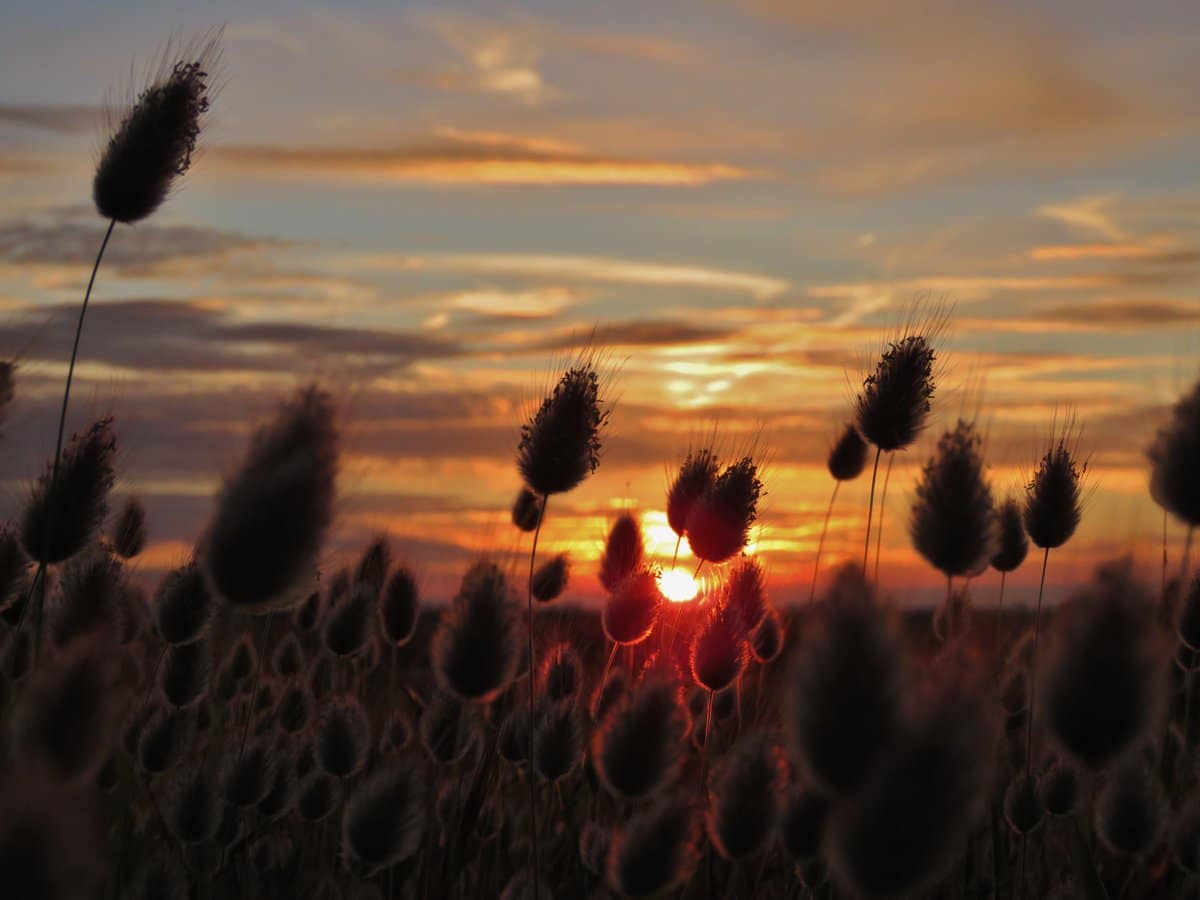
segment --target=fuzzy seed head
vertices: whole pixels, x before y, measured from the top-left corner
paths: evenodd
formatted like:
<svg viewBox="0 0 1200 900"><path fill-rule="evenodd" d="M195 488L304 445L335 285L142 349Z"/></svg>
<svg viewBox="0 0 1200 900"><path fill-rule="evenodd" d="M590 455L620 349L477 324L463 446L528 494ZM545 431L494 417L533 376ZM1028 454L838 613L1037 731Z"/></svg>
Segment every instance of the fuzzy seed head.
<svg viewBox="0 0 1200 900"><path fill-rule="evenodd" d="M786 784L786 764L781 748L764 734L752 734L739 740L714 772L710 782L707 821L708 834L718 852L726 859L736 861L754 856L766 847L775 830L780 810L779 797Z"/></svg>
<svg viewBox="0 0 1200 900"><path fill-rule="evenodd" d="M344 695L333 702L325 709L316 735L315 750L317 763L324 772L339 778L347 778L357 773L365 763L371 742L369 719L360 702L352 695Z"/></svg>
<svg viewBox="0 0 1200 900"><path fill-rule="evenodd" d="M666 796L636 812L613 836L609 850L608 871L609 885L623 898L645 898L662 896L687 881L694 870L698 859L699 828L696 812L683 796Z"/></svg>
<svg viewBox="0 0 1200 900"><path fill-rule="evenodd" d="M391 551L387 535L378 535L371 542L365 550L359 561L355 577L355 583L369 585L377 596L383 590L391 564Z"/></svg>
<svg viewBox="0 0 1200 900"><path fill-rule="evenodd" d="M911 513L909 528L914 547L933 566L947 576L975 575L987 567L995 550L994 507L990 486L984 472L981 439L970 423L960 420L955 429L945 433L939 441L935 454L924 467Z"/></svg>
<svg viewBox="0 0 1200 900"><path fill-rule="evenodd" d="M854 480L864 471L868 458L868 445L853 423L848 423L831 449L827 462L828 471L835 480L840 481Z"/></svg>
<svg viewBox="0 0 1200 900"><path fill-rule="evenodd" d="M991 562L992 567L1003 573L1014 571L1024 562L1028 552L1029 542L1025 532L1021 507L1016 499L1009 497L998 508L996 514L996 546Z"/></svg>
<svg viewBox="0 0 1200 900"><path fill-rule="evenodd" d="M365 873L370 874L389 868L412 856L420 847L426 824L424 783L412 767L391 764L378 769L357 785L345 804L342 820L342 844L349 856Z"/></svg>
<svg viewBox="0 0 1200 900"><path fill-rule="evenodd" d="M460 761L476 746L480 739L479 725L471 707L448 694L437 693L422 713L418 726L422 746L431 760L441 765L452 765Z"/></svg>
<svg viewBox="0 0 1200 900"><path fill-rule="evenodd" d="M463 700L487 703L502 691L515 676L521 651L514 607L505 575L496 564L487 560L480 560L472 566L464 576L458 593L435 634L431 649L435 674L440 686Z"/></svg>
<svg viewBox="0 0 1200 900"><path fill-rule="evenodd" d="M1093 584L1078 591L1055 618L1039 704L1047 730L1067 753L1086 766L1100 768L1133 749L1155 724L1161 711L1164 670L1161 649L1150 618L1150 600L1143 588L1134 581L1127 563L1102 567Z"/></svg>
<svg viewBox="0 0 1200 900"><path fill-rule="evenodd" d="M114 553L123 559L131 559L139 555L144 548L147 538L145 509L140 500L132 496L125 503L113 524L110 540Z"/></svg>
<svg viewBox="0 0 1200 900"><path fill-rule="evenodd" d="M778 657L782 650L784 638L783 625L777 612L771 608L767 613L757 627L751 634L749 644L751 652L755 660L761 664L769 663Z"/></svg>
<svg viewBox="0 0 1200 900"><path fill-rule="evenodd" d="M601 447L601 433L607 421L608 413L600 393L600 379L590 361L584 361L564 373L549 396L543 400L538 410L522 428L517 455L518 468L527 486L544 497L573 490L598 467Z"/></svg>
<svg viewBox="0 0 1200 900"><path fill-rule="evenodd" d="M211 666L209 648L206 641L198 640L191 643L169 646L164 657L159 676L159 690L164 701L170 706L178 708L188 706L204 698L207 694Z"/></svg>
<svg viewBox="0 0 1200 900"><path fill-rule="evenodd" d="M609 792L620 798L634 800L651 795L670 785L678 773L682 755L682 744L687 735L688 720L676 683L653 676L639 682L609 713L593 736L592 759L601 781Z"/></svg>
<svg viewBox="0 0 1200 900"><path fill-rule="evenodd" d="M674 479L668 487L666 510L668 524L680 538L685 535L689 518L697 501L711 490L718 477L719 465L717 458L711 449L702 448L688 453Z"/></svg>
<svg viewBox="0 0 1200 900"><path fill-rule="evenodd" d="M821 603L813 636L801 645L792 672L785 717L793 753L815 785L832 793L850 792L866 779L881 753L893 742L900 728L900 708L905 689L905 670L900 640L860 570L849 565L838 573L829 594Z"/></svg>
<svg viewBox="0 0 1200 900"><path fill-rule="evenodd" d="M210 80L213 67L219 57L219 35L185 49L165 74L155 79L143 90L109 138L98 165L93 182L93 199L100 216L128 224L135 223L151 215L165 201L176 181L188 171L210 103Z"/></svg>
<svg viewBox="0 0 1200 900"><path fill-rule="evenodd" d="M550 603L562 595L566 588L569 580L570 568L569 558L566 553L559 553L548 560L539 567L534 574L531 585L532 597L540 603Z"/></svg>
<svg viewBox="0 0 1200 900"><path fill-rule="evenodd" d="M389 579L381 596L378 607L380 630L385 640L394 647L402 647L410 641L415 631L418 619L420 606L418 588L414 574L407 567L400 567L395 570Z"/></svg>
<svg viewBox="0 0 1200 900"><path fill-rule="evenodd" d="M749 538L749 531L757 517L757 504L763 492L763 486L758 474L758 465L748 456L727 467L715 481L707 492L699 497L693 506L687 522L687 537L689 546L698 559L715 564L724 562L743 550Z"/></svg>
<svg viewBox="0 0 1200 900"><path fill-rule="evenodd" d="M582 663L577 653L570 643L563 642L552 647L543 657L539 679L542 697L552 702L568 701L573 703L577 699L582 687L583 674Z"/></svg>
<svg viewBox="0 0 1200 900"><path fill-rule="evenodd" d="M783 800L779 829L780 840L784 850L792 860L798 864L807 862L816 858L820 855L823 838L831 804L829 797L823 793L803 785L794 785Z"/></svg>
<svg viewBox="0 0 1200 900"><path fill-rule="evenodd" d="M1032 543L1041 549L1054 549L1066 543L1074 533L1081 519L1081 481L1087 465L1079 466L1061 439L1056 446L1047 451L1027 487L1023 516L1025 528Z"/></svg>
<svg viewBox="0 0 1200 900"><path fill-rule="evenodd" d="M213 838L219 826L221 818L220 798L212 781L202 769L185 774L176 784L167 810L167 825L176 838L186 844L198 843Z"/></svg>
<svg viewBox="0 0 1200 900"><path fill-rule="evenodd" d="M1113 773L1097 797L1095 811L1095 829L1100 839L1111 852L1125 856L1137 856L1149 851L1157 842L1165 827L1167 814L1167 804L1157 780L1139 766L1123 766Z"/></svg>
<svg viewBox="0 0 1200 900"><path fill-rule="evenodd" d="M600 562L599 578L602 585L609 594L616 593L623 583L641 569L645 555L643 534L637 517L631 511L624 511L614 522L607 536L604 550Z"/></svg>
<svg viewBox="0 0 1200 900"><path fill-rule="evenodd" d="M213 591L236 610L259 613L291 608L308 597L315 575L319 554L333 517L338 448L333 405L330 396L311 385L282 407L276 419L258 432L240 468L227 479L219 494L216 514L204 542L204 567Z"/></svg>
<svg viewBox="0 0 1200 900"><path fill-rule="evenodd" d="M199 639L207 632L215 611L202 571L194 560L170 572L160 584L154 595L151 609L156 629L162 639L171 645L185 644Z"/></svg>
<svg viewBox="0 0 1200 900"><path fill-rule="evenodd" d="M643 568L624 580L616 592L610 596L602 611L602 624L606 637L615 643L626 646L637 644L646 639L653 629L659 610L664 602L655 572Z"/></svg>
<svg viewBox="0 0 1200 900"><path fill-rule="evenodd" d="M348 599L328 609L322 628L322 641L325 649L336 657L344 660L355 656L364 650L371 634L373 619L376 614L375 593L369 584L359 584L352 588Z"/></svg>
<svg viewBox="0 0 1200 900"><path fill-rule="evenodd" d="M862 436L882 451L889 452L902 449L913 443L924 427L931 409L931 400L935 390L934 375L935 350L924 335L910 334L890 344L881 357L874 372L865 379L863 389L856 401L856 423Z"/></svg>
<svg viewBox="0 0 1200 900"><path fill-rule="evenodd" d="M115 480L114 461L116 450L116 439L111 418L101 418L82 433L74 435L60 459L56 474L51 462L33 487L21 520L21 541L27 555L34 560L48 565L59 563L84 549L96 534L106 515L108 496Z"/></svg>
<svg viewBox="0 0 1200 900"><path fill-rule="evenodd" d="M744 670L748 653L747 642L736 613L728 607L715 609L697 631L691 648L690 659L691 672L696 682L712 693L723 690L736 682Z"/></svg>
<svg viewBox="0 0 1200 900"><path fill-rule="evenodd" d="M585 744L582 716L575 704L568 700L543 702L535 730L533 753L534 769L541 778L550 783L564 780L576 770L582 760Z"/></svg>
<svg viewBox="0 0 1200 900"><path fill-rule="evenodd" d="M1148 454L1151 465L1150 491L1155 500L1173 515L1190 526L1200 525L1200 471L1196 461L1200 459L1200 380L1174 407L1170 422L1159 430Z"/></svg>
<svg viewBox="0 0 1200 900"><path fill-rule="evenodd" d="M542 511L542 499L526 486L522 486L518 493L513 505L511 513L512 522L521 532L530 533L537 529Z"/></svg>

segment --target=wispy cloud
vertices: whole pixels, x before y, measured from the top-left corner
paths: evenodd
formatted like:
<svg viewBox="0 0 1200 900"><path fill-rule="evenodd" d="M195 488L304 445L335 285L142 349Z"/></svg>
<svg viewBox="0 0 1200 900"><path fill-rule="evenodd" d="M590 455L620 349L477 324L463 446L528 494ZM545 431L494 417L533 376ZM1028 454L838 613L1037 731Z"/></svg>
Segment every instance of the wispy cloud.
<svg viewBox="0 0 1200 900"><path fill-rule="evenodd" d="M704 163L624 157L594 154L557 142L496 134L485 135L448 132L437 138L400 147L380 149L315 147L228 146L215 148L210 154L211 160L228 171L273 176L363 180L379 182L422 182L446 184L540 185L609 185L613 184L686 186L753 177L754 171L720 162Z"/></svg>
<svg viewBox="0 0 1200 900"><path fill-rule="evenodd" d="M789 289L789 282L781 278L760 274L694 265L651 262L593 256L537 254L465 253L437 253L417 255L385 254L347 254L330 258L331 264L342 268L405 271L453 272L550 280L560 283L604 283L715 290L746 294L758 300L767 300L777 297Z"/></svg>

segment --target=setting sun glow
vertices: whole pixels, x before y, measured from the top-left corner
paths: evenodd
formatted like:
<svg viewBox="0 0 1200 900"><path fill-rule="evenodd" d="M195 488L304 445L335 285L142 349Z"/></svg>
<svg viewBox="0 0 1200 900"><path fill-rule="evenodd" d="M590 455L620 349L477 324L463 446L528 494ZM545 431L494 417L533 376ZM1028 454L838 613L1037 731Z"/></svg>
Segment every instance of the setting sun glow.
<svg viewBox="0 0 1200 900"><path fill-rule="evenodd" d="M697 581L690 573L683 569L675 568L662 573L659 578L660 589L665 597L670 601L676 603L682 603L691 601L696 597L699 591L699 585Z"/></svg>

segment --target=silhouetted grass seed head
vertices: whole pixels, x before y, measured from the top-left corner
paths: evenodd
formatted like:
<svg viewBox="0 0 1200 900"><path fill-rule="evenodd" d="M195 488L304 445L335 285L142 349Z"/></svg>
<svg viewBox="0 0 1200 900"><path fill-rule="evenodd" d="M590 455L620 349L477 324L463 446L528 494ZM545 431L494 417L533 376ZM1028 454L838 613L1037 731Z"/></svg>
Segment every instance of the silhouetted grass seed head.
<svg viewBox="0 0 1200 900"><path fill-rule="evenodd" d="M1102 567L1092 585L1078 590L1056 617L1048 651L1039 705L1046 729L1075 760L1098 769L1133 749L1155 724L1162 708L1164 679L1163 653L1150 618L1150 601L1144 589L1134 581L1127 563Z"/></svg>
<svg viewBox="0 0 1200 900"><path fill-rule="evenodd" d="M239 469L226 480L218 496L217 510L203 543L205 572L215 593L236 610L259 613L294 607L309 595L315 576L318 556L333 517L338 450L333 404L329 396L312 385L284 405L273 422L260 429Z"/></svg>
<svg viewBox="0 0 1200 900"><path fill-rule="evenodd" d="M576 705L568 701L549 701L542 704L534 734L534 769L541 778L549 782L557 782L566 778L574 772L582 761L585 747L585 741L582 716Z"/></svg>
<svg viewBox="0 0 1200 900"><path fill-rule="evenodd" d="M665 679L654 677L638 683L611 711L593 735L592 759L602 783L614 795L627 799L638 799L659 791L673 781L682 762L682 744L687 733L688 721L676 684Z"/></svg>
<svg viewBox="0 0 1200 900"><path fill-rule="evenodd" d="M32 490L21 520L21 541L27 555L34 560L46 564L57 564L81 551L97 533L106 515L108 496L115 479L114 465L116 440L111 418L101 418L82 433L74 435L63 452L55 476L53 463L49 463Z"/></svg>
<svg viewBox="0 0 1200 900"><path fill-rule="evenodd" d="M411 570L403 566L396 569L388 580L379 602L378 611L381 630L388 643L396 647L404 646L410 641L416 629L420 608L419 592L415 577Z"/></svg>
<svg viewBox="0 0 1200 900"><path fill-rule="evenodd" d="M346 802L342 820L342 842L347 853L367 875L393 866L411 856L419 849L425 828L425 790L419 774L410 767L391 764L375 771L357 786Z"/></svg>
<svg viewBox="0 0 1200 900"><path fill-rule="evenodd" d="M610 594L615 593L625 581L642 568L645 554L643 533L637 517L629 510L621 513L613 523L607 535L604 550L600 558L599 580L606 591Z"/></svg>
<svg viewBox="0 0 1200 900"><path fill-rule="evenodd" d="M188 171L209 106L213 66L219 61L220 50L218 33L181 49L174 60L164 58L162 70L138 96L109 137L98 164L93 183L93 199L100 216L129 224L148 218L165 200L176 181Z"/></svg>
<svg viewBox="0 0 1200 900"><path fill-rule="evenodd" d="M602 444L601 434L609 416L601 392L600 378L590 359L584 359L564 373L557 384L522 429L517 455L518 467L527 487L544 497L572 490L597 468Z"/></svg>
<svg viewBox="0 0 1200 900"><path fill-rule="evenodd" d="M847 424L831 449L827 461L827 467L830 474L836 481L848 481L856 479L864 471L868 458L868 445L854 424Z"/></svg>
<svg viewBox="0 0 1200 900"><path fill-rule="evenodd" d="M488 703L513 679L517 671L520 649L516 615L505 576L496 564L487 560L479 560L464 575L459 591L434 636L431 651L434 670L439 686L464 700Z"/></svg>
<svg viewBox="0 0 1200 900"><path fill-rule="evenodd" d="M689 546L697 558L712 563L722 563L743 550L749 538L749 531L757 516L757 507L763 488L758 472L758 466L751 457L747 456L726 468L707 491L698 498L693 505L687 521L686 533Z"/></svg>
<svg viewBox="0 0 1200 900"><path fill-rule="evenodd" d="M688 453L675 477L668 487L666 509L668 524L676 534L682 537L686 532L688 519L697 500L710 491L718 476L719 466L717 458L711 449L702 448Z"/></svg>
<svg viewBox="0 0 1200 900"><path fill-rule="evenodd" d="M145 507L135 496L126 501L113 524L110 539L114 553L123 559L131 559L139 555L144 548L147 539Z"/></svg>
<svg viewBox="0 0 1200 900"><path fill-rule="evenodd" d="M570 571L569 557L564 553L559 553L547 560L535 571L531 585L532 597L540 603L549 603L560 597L567 587Z"/></svg>
<svg viewBox="0 0 1200 900"><path fill-rule="evenodd" d="M744 634L738 626L735 615L727 607L712 613L696 632L690 655L691 670L696 682L711 692L721 691L736 682L744 670L748 653Z"/></svg>
<svg viewBox="0 0 1200 900"><path fill-rule="evenodd" d="M1103 844L1112 852L1120 855L1135 856L1149 851L1157 842L1166 824L1168 808L1158 781L1140 767L1125 766L1112 773L1097 798L1094 817L1096 832Z"/></svg>
<svg viewBox="0 0 1200 900"><path fill-rule="evenodd" d="M317 763L324 772L339 778L347 778L357 773L365 763L371 745L370 722L360 702L351 695L344 695L329 705L323 712L316 735L315 752Z"/></svg>
<svg viewBox="0 0 1200 900"><path fill-rule="evenodd" d="M168 573L154 593L151 610L155 627L162 640L173 645L189 643L198 639L206 633L215 611L203 574L199 566L193 561Z"/></svg>
<svg viewBox="0 0 1200 900"><path fill-rule="evenodd" d="M996 546L991 562L992 567L1003 573L1014 571L1024 562L1028 552L1029 542L1025 532L1021 506L1016 499L1009 497L998 508L996 514Z"/></svg>
<svg viewBox="0 0 1200 900"><path fill-rule="evenodd" d="M696 812L682 795L664 797L638 811L614 834L610 845L608 865L608 881L612 888L623 898L644 898L661 896L690 879L698 860L699 826Z"/></svg>
<svg viewBox="0 0 1200 900"><path fill-rule="evenodd" d="M709 783L708 833L717 851L727 860L740 860L753 856L765 848L774 834L780 811L780 797L786 784L786 764L780 747L765 734L752 734L740 739L714 771Z"/></svg>
<svg viewBox="0 0 1200 900"><path fill-rule="evenodd" d="M1066 543L1074 533L1081 519L1081 481L1087 465L1079 465L1062 439L1043 456L1032 479L1027 486L1023 518L1026 531L1033 544L1042 549L1054 549Z"/></svg>
<svg viewBox="0 0 1200 900"><path fill-rule="evenodd" d="M970 423L960 420L955 429L944 434L939 441L934 455L923 469L911 512L909 530L915 548L933 566L947 576L960 576L976 574L984 569L992 559L994 548L994 506L990 486L985 475L980 438Z"/></svg>
<svg viewBox="0 0 1200 900"><path fill-rule="evenodd" d="M1200 380L1174 407L1169 423L1159 430L1148 452L1151 465L1150 492L1156 501L1175 516L1190 526L1200 525L1200 459Z"/></svg>
<svg viewBox="0 0 1200 900"><path fill-rule="evenodd" d="M928 338L921 334L908 334L889 344L881 356L873 373L867 377L856 401L856 423L862 436L882 451L888 452L902 449L913 443L924 427L931 409L931 400L935 389L934 374L935 352Z"/></svg>
<svg viewBox="0 0 1200 900"><path fill-rule="evenodd" d="M649 636L653 628L660 608L664 602L655 572L643 569L626 578L615 593L610 596L602 610L602 627L609 640L622 645L631 645L639 643Z"/></svg>

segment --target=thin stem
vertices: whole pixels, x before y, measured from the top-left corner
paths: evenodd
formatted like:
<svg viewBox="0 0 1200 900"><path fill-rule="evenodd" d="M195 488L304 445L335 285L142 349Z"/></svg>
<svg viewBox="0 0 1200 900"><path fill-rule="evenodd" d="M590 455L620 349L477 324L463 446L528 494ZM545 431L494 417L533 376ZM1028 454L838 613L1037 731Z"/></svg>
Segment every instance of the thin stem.
<svg viewBox="0 0 1200 900"><path fill-rule="evenodd" d="M676 568L678 556L683 534L678 534L672 559L672 569Z"/></svg>
<svg viewBox="0 0 1200 900"><path fill-rule="evenodd" d="M692 576L694 581L698 577L701 570L704 564L705 560L701 559L698 564Z"/></svg>
<svg viewBox="0 0 1200 900"><path fill-rule="evenodd" d="M1050 547L1044 549L1043 565L1041 573L1035 622L1034 641L1031 661L1029 689L1030 693L1026 743L1026 775L1030 775L1032 764L1032 741L1035 712L1038 647L1040 636L1040 623L1046 574Z"/></svg>
<svg viewBox="0 0 1200 900"><path fill-rule="evenodd" d="M1166 603L1166 593L1168 562L1168 512L1164 506L1163 512L1162 535L1162 559L1161 580L1160 603Z"/></svg>
<svg viewBox="0 0 1200 900"><path fill-rule="evenodd" d="M877 473L881 449L877 447L873 467L869 499L868 514L863 556L862 568L865 577L869 552L872 522L873 506Z"/></svg>
<svg viewBox="0 0 1200 900"><path fill-rule="evenodd" d="M895 451L890 451L888 459L888 463L885 473L885 478L881 492L880 505L880 512L876 529L876 546L873 580L878 586L879 580L879 572L883 527L883 522L886 505L886 499L891 472L895 457Z"/></svg>
<svg viewBox="0 0 1200 900"><path fill-rule="evenodd" d="M255 661L255 673L250 702L240 742L238 758L239 763L243 754L251 722L253 718L260 685L263 666L263 657L268 651L267 643L274 618L274 614L266 614L264 618L260 640L261 645Z"/></svg>
<svg viewBox="0 0 1200 900"><path fill-rule="evenodd" d="M533 877L533 899L537 900L539 891L538 838L536 815L536 777L533 762L534 754L535 706L535 673L534 616L532 588L537 547L548 501L548 495L543 497L539 506L537 522L534 533L530 557L527 599L527 628L529 717L528 736L528 778L530 809L530 823Z"/></svg>
<svg viewBox="0 0 1200 900"><path fill-rule="evenodd" d="M999 648L999 633L1005 593L1006 579L1006 572L1001 572L1000 589L998 602L995 613L993 632L993 642L996 646L997 651Z"/></svg>
<svg viewBox="0 0 1200 900"><path fill-rule="evenodd" d="M621 645L614 641L612 649L608 656L601 683L601 691L606 686L608 677L609 677L613 663Z"/></svg>
<svg viewBox="0 0 1200 900"><path fill-rule="evenodd" d="M116 224L114 218L109 223L92 268L76 327L57 429L56 444L51 466L51 475L48 486L48 493L52 496L57 479L64 436L65 422L83 326L96 276L104 254ZM56 510L51 506L47 511L41 558L36 576L26 599L26 607L31 601L37 602L39 607L34 616L35 626L32 667L36 669L39 649L44 591L35 599L35 590L40 581L44 581L46 566L45 561L49 554L53 535L53 518ZM25 613L23 609L21 621L17 625L18 633L24 622Z"/></svg>
<svg viewBox="0 0 1200 900"><path fill-rule="evenodd" d="M841 482L836 479L831 497L825 516L815 558L810 596L810 604L814 601L817 586L820 562L830 520Z"/></svg>
<svg viewBox="0 0 1200 900"><path fill-rule="evenodd" d="M1187 586L1188 578L1188 572L1195 530L1194 525L1189 525L1186 534L1180 569L1179 590L1180 596L1183 596Z"/></svg>

